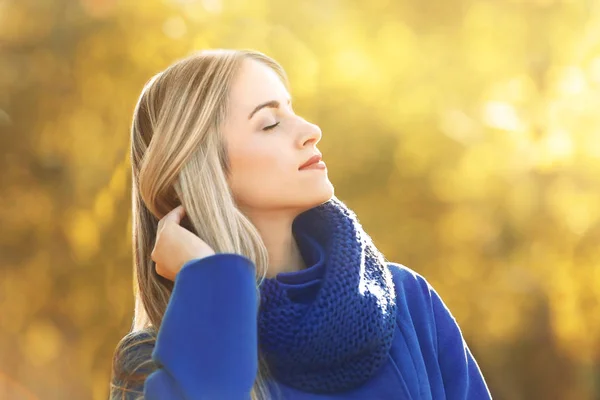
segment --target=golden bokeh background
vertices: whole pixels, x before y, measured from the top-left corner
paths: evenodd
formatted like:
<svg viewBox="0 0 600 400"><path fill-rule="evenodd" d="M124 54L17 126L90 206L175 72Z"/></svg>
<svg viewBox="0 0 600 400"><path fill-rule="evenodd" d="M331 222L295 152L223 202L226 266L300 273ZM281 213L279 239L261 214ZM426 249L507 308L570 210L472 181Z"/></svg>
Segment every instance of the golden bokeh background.
<svg viewBox="0 0 600 400"><path fill-rule="evenodd" d="M323 128L321 145L338 197L355 210L365 228L388 259L407 265L425 276L439 292L456 317L496 400L600 399L600 0L285 0L0 0L0 224L0 399L107 399L112 353L118 340L129 330L133 310L130 199L129 126L134 105L145 81L175 60L204 48L255 48L277 59L289 73L296 111Z"/></svg>

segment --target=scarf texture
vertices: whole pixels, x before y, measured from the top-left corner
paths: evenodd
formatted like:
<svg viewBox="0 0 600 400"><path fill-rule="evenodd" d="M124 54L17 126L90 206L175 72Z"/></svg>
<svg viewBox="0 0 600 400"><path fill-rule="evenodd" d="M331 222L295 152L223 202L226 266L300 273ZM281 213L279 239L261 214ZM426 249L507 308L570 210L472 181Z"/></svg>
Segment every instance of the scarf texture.
<svg viewBox="0 0 600 400"><path fill-rule="evenodd" d="M275 277L264 280L260 287L260 306L258 318L259 347L264 356L275 379L282 383L300 390L313 393L336 393L356 388L367 382L387 360L396 325L396 311L395 292L391 274L384 259L358 221L355 214L335 196L328 201L299 215L294 222L293 231L311 237L323 248L325 255L325 270L321 285L313 301L307 304L292 301Z"/></svg>

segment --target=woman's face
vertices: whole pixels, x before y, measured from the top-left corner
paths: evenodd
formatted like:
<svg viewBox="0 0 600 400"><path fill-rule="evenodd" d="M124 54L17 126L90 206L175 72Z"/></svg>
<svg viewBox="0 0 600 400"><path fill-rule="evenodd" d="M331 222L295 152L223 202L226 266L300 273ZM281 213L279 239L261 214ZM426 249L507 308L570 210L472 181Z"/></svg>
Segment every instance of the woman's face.
<svg viewBox="0 0 600 400"><path fill-rule="evenodd" d="M229 183L237 203L242 209L258 211L281 210L290 210L301 212L325 202L333 196L334 190L325 169L299 169L309 158L320 153L316 146L322 135L320 128L295 114L291 105L290 95L276 73L262 63L247 58L232 86L230 94L230 112L223 127L230 163Z"/></svg>

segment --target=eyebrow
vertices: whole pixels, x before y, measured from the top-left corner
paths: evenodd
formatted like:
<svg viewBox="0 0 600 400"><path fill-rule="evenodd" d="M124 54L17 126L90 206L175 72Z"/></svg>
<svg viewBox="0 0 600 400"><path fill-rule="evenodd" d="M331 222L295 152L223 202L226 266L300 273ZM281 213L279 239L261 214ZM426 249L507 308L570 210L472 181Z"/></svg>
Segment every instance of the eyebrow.
<svg viewBox="0 0 600 400"><path fill-rule="evenodd" d="M248 119L249 121L253 116L253 115L263 108L267 107L270 108L279 108L280 104L280 102L276 100L271 100L264 103L260 104L256 107L255 107L253 111L249 114ZM291 104L291 100L289 97L286 103Z"/></svg>

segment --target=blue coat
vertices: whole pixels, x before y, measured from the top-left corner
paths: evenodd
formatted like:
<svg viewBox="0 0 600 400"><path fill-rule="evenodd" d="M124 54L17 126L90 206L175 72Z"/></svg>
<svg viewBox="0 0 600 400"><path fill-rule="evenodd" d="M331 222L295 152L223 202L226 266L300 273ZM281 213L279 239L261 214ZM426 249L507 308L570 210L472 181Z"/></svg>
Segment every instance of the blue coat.
<svg viewBox="0 0 600 400"><path fill-rule="evenodd" d="M145 400L200 400L204 399L247 400L257 372L257 339L256 324L257 296L254 266L248 258L234 254L217 254L206 258L192 260L185 264L176 278L173 292L153 349L152 358L159 368L149 375L143 386L136 389L143 392ZM395 287L397 308L396 329L387 361L377 374L366 383L356 389L335 394L317 394L300 391L273 380L269 382L271 388L277 388L283 399L303 400L318 399L443 400L483 400L491 397L481 372L466 343L454 318L432 286L419 274L402 265L388 262ZM301 271L284 274L290 289L298 289L296 295L310 294L310 288L318 279L315 269L323 266L314 266ZM289 280L295 276L299 277L298 282Z"/></svg>

